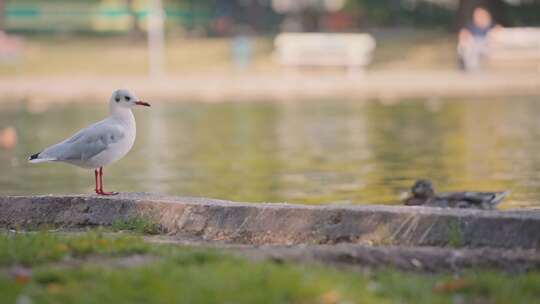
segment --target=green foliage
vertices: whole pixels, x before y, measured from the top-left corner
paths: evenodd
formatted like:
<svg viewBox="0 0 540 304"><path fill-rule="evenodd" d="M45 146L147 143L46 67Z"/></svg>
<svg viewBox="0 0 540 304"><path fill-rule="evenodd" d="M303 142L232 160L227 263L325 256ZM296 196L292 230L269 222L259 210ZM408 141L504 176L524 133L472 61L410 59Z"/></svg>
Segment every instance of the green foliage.
<svg viewBox="0 0 540 304"><path fill-rule="evenodd" d="M361 12L364 18L362 21L370 25L387 26L402 26L406 25L411 26L439 26L448 27L455 21L454 11L445 7L429 1L418 1L411 4L411 2L390 0L348 0L345 8L349 11L357 11Z"/></svg>
<svg viewBox="0 0 540 304"><path fill-rule="evenodd" d="M120 219L115 220L112 224L112 229L116 231L120 231L124 230L131 231L144 234L158 234L160 231L160 225L147 217L134 215L135 216L130 216L126 218Z"/></svg>

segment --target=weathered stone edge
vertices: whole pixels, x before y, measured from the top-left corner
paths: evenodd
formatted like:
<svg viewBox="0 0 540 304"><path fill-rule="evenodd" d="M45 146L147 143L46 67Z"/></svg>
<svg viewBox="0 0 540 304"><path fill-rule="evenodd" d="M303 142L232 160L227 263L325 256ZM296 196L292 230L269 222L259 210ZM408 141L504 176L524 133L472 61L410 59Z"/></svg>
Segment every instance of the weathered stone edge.
<svg viewBox="0 0 540 304"><path fill-rule="evenodd" d="M179 197L145 193L130 193L112 197L101 197L90 195L0 197L0 225L4 227L14 227L29 228L44 225L71 227L110 225L116 220L121 220L133 216L142 216L160 225L166 234L182 237L194 237L210 241L220 241L244 244L333 244L340 243L414 245L446 245L478 247L540 248L540 210L498 211L463 210L434 208L372 205L364 206L314 206L283 204L251 204L201 198Z"/></svg>

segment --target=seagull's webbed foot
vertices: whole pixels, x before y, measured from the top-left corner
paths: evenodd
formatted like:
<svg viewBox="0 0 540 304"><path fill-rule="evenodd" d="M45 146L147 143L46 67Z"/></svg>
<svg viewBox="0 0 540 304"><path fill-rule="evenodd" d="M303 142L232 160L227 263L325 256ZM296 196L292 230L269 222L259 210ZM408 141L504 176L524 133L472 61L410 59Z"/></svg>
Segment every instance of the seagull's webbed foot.
<svg viewBox="0 0 540 304"><path fill-rule="evenodd" d="M95 192L99 195L110 196L117 195L120 193L118 192L109 192L101 190L99 190Z"/></svg>

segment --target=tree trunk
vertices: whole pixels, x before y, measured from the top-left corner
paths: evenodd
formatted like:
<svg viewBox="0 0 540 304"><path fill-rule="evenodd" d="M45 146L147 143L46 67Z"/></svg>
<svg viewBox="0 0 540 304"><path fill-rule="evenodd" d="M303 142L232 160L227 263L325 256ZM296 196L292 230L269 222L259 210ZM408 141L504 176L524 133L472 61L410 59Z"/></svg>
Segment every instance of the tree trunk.
<svg viewBox="0 0 540 304"><path fill-rule="evenodd" d="M135 39L139 39L143 38L143 33L140 27L140 24L138 18L137 13L134 8L133 4L134 0L126 0L126 5L128 13L131 17L131 25L129 30L129 34L130 38Z"/></svg>
<svg viewBox="0 0 540 304"><path fill-rule="evenodd" d="M5 16L6 12L5 7L5 0L0 0L0 32L3 32L5 29Z"/></svg>
<svg viewBox="0 0 540 304"><path fill-rule="evenodd" d="M506 14L507 6L503 0L460 0L457 13L456 30L460 29L467 23L471 21L472 15L475 8L480 6L486 8L491 14L495 23L505 26L509 25L508 19Z"/></svg>

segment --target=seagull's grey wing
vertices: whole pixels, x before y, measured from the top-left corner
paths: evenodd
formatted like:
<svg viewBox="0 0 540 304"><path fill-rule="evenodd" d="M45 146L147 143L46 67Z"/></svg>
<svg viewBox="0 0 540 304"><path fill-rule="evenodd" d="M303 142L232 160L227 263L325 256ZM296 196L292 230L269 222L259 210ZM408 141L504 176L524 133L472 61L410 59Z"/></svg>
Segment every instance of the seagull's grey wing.
<svg viewBox="0 0 540 304"><path fill-rule="evenodd" d="M117 124L101 121L82 130L66 140L58 144L52 146L44 150L41 154L47 157L53 158L58 161L84 161L93 157L106 150L110 145L119 141L125 136L122 127Z"/></svg>

